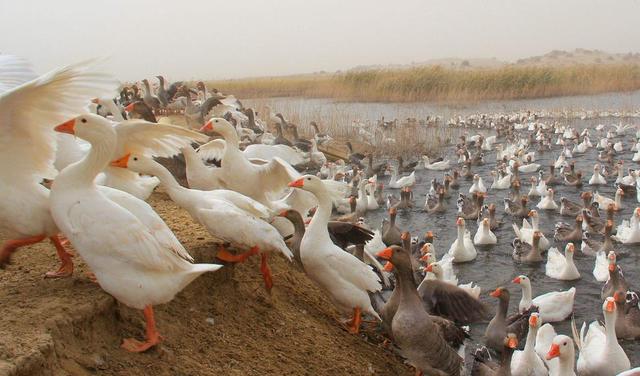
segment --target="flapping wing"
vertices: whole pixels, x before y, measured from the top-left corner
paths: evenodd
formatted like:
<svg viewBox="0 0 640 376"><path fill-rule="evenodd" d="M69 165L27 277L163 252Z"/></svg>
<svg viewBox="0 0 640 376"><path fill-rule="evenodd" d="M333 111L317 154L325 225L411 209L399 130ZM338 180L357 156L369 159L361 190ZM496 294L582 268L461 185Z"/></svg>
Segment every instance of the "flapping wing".
<svg viewBox="0 0 640 376"><path fill-rule="evenodd" d="M12 88L34 79L38 76L36 74L31 68L27 61L17 57L9 55L0 55L0 94Z"/></svg>
<svg viewBox="0 0 640 376"><path fill-rule="evenodd" d="M275 156L270 162L264 165L257 166L256 168L262 176L264 184L263 188L269 192L278 192L287 188L288 183L302 176L286 162Z"/></svg>
<svg viewBox="0 0 640 376"><path fill-rule="evenodd" d="M224 154L226 143L224 139L215 139L202 145L196 150L201 159L206 160L221 160Z"/></svg>
<svg viewBox="0 0 640 376"><path fill-rule="evenodd" d="M115 128L118 135L118 143L115 155L119 157L127 153L134 153L144 155L169 158L179 154L182 147L190 146L194 142L205 142L209 139L207 135L175 125L153 123L137 119L122 122L117 124Z"/></svg>
<svg viewBox="0 0 640 376"><path fill-rule="evenodd" d="M0 94L0 172L5 178L22 179L27 178L37 182L43 177L56 175L53 166L56 144L53 127L81 113L92 98L114 95L118 84L111 76L92 70L88 61L58 69L9 89ZM14 83L26 78L29 73L23 72L14 74ZM6 64L11 59L4 59Z"/></svg>

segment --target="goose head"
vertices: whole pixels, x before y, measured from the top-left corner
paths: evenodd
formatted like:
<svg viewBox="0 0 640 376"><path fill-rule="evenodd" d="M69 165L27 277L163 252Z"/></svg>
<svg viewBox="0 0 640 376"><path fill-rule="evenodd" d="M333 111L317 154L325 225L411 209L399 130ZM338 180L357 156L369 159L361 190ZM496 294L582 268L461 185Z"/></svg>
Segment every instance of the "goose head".
<svg viewBox="0 0 640 376"><path fill-rule="evenodd" d="M563 335L557 335L553 340L550 348L546 356L546 360L550 360L557 357L564 359L573 358L574 354L573 342L569 336Z"/></svg>
<svg viewBox="0 0 640 376"><path fill-rule="evenodd" d="M128 153L110 162L111 167L125 168L141 174L151 175L155 175L154 170L157 163L152 158L148 157L135 153Z"/></svg>
<svg viewBox="0 0 640 376"><path fill-rule="evenodd" d="M289 183L288 186L294 188L298 188L315 194L324 192L326 188L320 178L312 175L305 175L300 178Z"/></svg>
<svg viewBox="0 0 640 376"><path fill-rule="evenodd" d="M516 284L520 284L523 288L529 287L530 289L530 279L525 275L519 275L512 280L512 282Z"/></svg>
<svg viewBox="0 0 640 376"><path fill-rule="evenodd" d="M615 314L616 310L616 302L614 298L615 297L607 297L603 303L602 309L605 316L609 316L610 317Z"/></svg>
<svg viewBox="0 0 640 376"><path fill-rule="evenodd" d="M232 134L236 134L235 127L231 124L224 118L212 118L205 124L200 128L200 132L214 132L219 134L226 138L227 136Z"/></svg>
<svg viewBox="0 0 640 376"><path fill-rule="evenodd" d="M443 273L443 271L442 266L437 262L430 262L429 265L424 268L424 271L433 273L439 280Z"/></svg>
<svg viewBox="0 0 640 376"><path fill-rule="evenodd" d="M615 271L616 267L616 255L614 251L610 251L608 254L607 258L608 264L608 270L611 272Z"/></svg>
<svg viewBox="0 0 640 376"><path fill-rule="evenodd" d="M389 262L386 264L390 264L397 268L400 268L406 270L411 270L411 261L407 252L402 247L395 245L384 249L376 254L376 256Z"/></svg>
<svg viewBox="0 0 640 376"><path fill-rule="evenodd" d="M82 139L90 142L94 141L103 140L106 138L116 139L116 134L111 121L101 116L93 114L82 114L55 127L54 130L58 132L74 135Z"/></svg>

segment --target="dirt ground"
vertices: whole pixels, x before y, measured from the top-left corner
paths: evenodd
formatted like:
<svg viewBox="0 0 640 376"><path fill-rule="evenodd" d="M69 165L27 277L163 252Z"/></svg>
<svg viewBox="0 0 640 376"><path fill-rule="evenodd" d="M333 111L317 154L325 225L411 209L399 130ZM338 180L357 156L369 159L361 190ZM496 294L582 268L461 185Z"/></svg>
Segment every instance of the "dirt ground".
<svg viewBox="0 0 640 376"><path fill-rule="evenodd" d="M76 270L71 278L57 280L43 279L44 272L57 266L54 248L48 242L21 249L15 256L12 264L0 272L0 375L410 375L414 372L399 358L379 345L374 329L370 324L360 336L350 335L336 323L337 313L327 298L301 271L280 257L270 258L275 284L271 297L265 292L256 259L201 276L168 304L155 308L158 327L165 340L159 347L142 354L131 354L119 348L122 338L134 336L141 339L144 334L142 313L118 303L85 276L86 266L76 257ZM196 224L162 192L152 194L150 202L198 262L214 262L215 242L202 227Z"/></svg>

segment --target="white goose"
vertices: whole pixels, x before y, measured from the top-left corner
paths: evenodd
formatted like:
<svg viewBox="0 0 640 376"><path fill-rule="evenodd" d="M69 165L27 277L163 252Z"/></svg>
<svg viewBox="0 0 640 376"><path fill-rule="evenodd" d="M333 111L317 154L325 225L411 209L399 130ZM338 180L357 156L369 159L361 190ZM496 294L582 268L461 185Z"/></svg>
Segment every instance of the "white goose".
<svg viewBox="0 0 640 376"><path fill-rule="evenodd" d="M515 223L511 224L516 236L522 241L532 246L533 238L533 234L537 231L539 231L541 236L540 237L539 246L541 250L545 251L549 249L551 245L550 241L546 237L541 231L539 227L539 215L536 210L531 210L527 215L532 219L530 224L524 217L522 222L522 226L520 229Z"/></svg>
<svg viewBox="0 0 640 376"><path fill-rule="evenodd" d="M542 197L540 201L537 205L536 207L539 209L544 210L555 210L557 211L559 207L558 205L554 200L554 190L550 188L548 188L546 192L545 196Z"/></svg>
<svg viewBox="0 0 640 376"><path fill-rule="evenodd" d="M100 285L104 290L126 305L144 311L147 337L143 343L134 339L125 339L121 347L129 351L138 352L145 351L159 343L161 338L156 328L152 305L168 303L181 290L202 273L219 269L222 265L208 264L192 264L193 260L168 227L147 203L123 192L116 191L121 197L117 202L101 192L110 188L98 189L94 182L97 174L106 167L116 148L117 135L109 121L96 115L87 114L79 116L56 127L57 131L77 135L93 144L89 153L83 160L64 169L56 178L51 189L51 213L56 223L91 269Z"/></svg>
<svg viewBox="0 0 640 376"><path fill-rule="evenodd" d="M615 240L624 244L633 244L640 243L640 207L635 209L633 214L629 220L623 220L621 224L617 227L617 231L616 235L612 237Z"/></svg>
<svg viewBox="0 0 640 376"><path fill-rule="evenodd" d="M490 245L497 244L497 238L495 234L491 231L490 226L489 218L484 218L478 227L478 229L474 237L473 241L475 245Z"/></svg>
<svg viewBox="0 0 640 376"><path fill-rule="evenodd" d="M575 247L573 243L568 243L565 248L565 255L562 255L555 247L548 250L548 259L546 265L545 274L551 278L562 280L574 280L582 278L573 260L573 258Z"/></svg>
<svg viewBox="0 0 640 376"><path fill-rule="evenodd" d="M226 188L243 194L269 207L273 206L269 197L269 193L278 194L286 188L287 182L300 175L293 168L279 158L275 157L269 162L263 165L253 164L239 149L239 139L234 127L223 118L213 118L202 127L202 131L212 131L221 134L226 142L222 159L224 162L221 167L221 179L225 182Z"/></svg>
<svg viewBox="0 0 640 376"><path fill-rule="evenodd" d="M313 281L326 290L339 309L344 312L353 311L353 317L349 327L350 332L358 334L362 311L380 320L379 316L373 308L368 293L381 290L380 280L371 268L352 255L342 250L332 242L328 232L327 225L331 215L332 207L332 193L320 179L314 176L307 175L290 183L289 186L305 190L314 194L318 201L319 205L304 235L300 245L300 257L306 273Z"/></svg>
<svg viewBox="0 0 640 376"><path fill-rule="evenodd" d="M529 328L524 349L521 351L517 350L513 353L510 366L511 368L511 374L514 376L544 376L548 375L548 372L544 362L535 351L535 343L538 330L541 324L538 313L531 313L529 320Z"/></svg>
<svg viewBox="0 0 640 376"><path fill-rule="evenodd" d="M452 256L455 263L459 263L471 261L475 259L477 255L477 252L471 239L469 231L465 227L465 220L462 218L458 218L456 222L457 228L457 237L450 247L448 253Z"/></svg>
<svg viewBox="0 0 640 376"><path fill-rule="evenodd" d="M601 167L599 164L595 164L593 168L593 174L589 180L589 185L606 185L606 181L605 177L601 175L600 171Z"/></svg>
<svg viewBox="0 0 640 376"><path fill-rule="evenodd" d="M389 188L398 189L415 185L416 180L415 175L415 170L409 176L405 176L398 178L398 172L397 167L391 165L391 175L390 180L388 186Z"/></svg>
<svg viewBox="0 0 640 376"><path fill-rule="evenodd" d="M0 265L8 264L12 253L21 247L37 243L48 238L53 242L62 264L58 270L47 273L47 277L66 277L72 275L73 263L58 237L59 231L50 213L50 191L40 183L43 178L54 178L56 173L53 164L56 153L56 137L52 127L83 111L91 98L113 95L118 83L108 76L91 71L86 63L59 68L38 78L25 61L8 55L0 55L0 171L0 229L10 237L0 249Z"/></svg>
<svg viewBox="0 0 640 376"><path fill-rule="evenodd" d="M491 175L492 175L494 179L492 184L490 188L492 190L501 190L510 189L511 185L511 181L512 175L509 173L502 177L498 177L498 173L492 170Z"/></svg>
<svg viewBox="0 0 640 376"><path fill-rule="evenodd" d="M573 311L574 301L576 291L575 286L565 291L555 291L544 294L532 299L532 291L530 279L524 275L520 275L513 280L513 283L519 284L522 289L522 296L519 305L519 311L521 314L533 306L538 307L538 311L541 317L541 323L562 321L571 315Z"/></svg>
<svg viewBox="0 0 640 376"><path fill-rule="evenodd" d="M486 193L487 191L482 179L477 173L473 177L473 183L469 190L470 195L471 194L476 193Z"/></svg>
<svg viewBox="0 0 640 376"><path fill-rule="evenodd" d="M625 207L622 204L621 200L624 195L623 190L619 188L616 191L614 199L609 198L604 196L600 194L596 191L593 196L594 201L598 202L601 208L607 208L609 204L614 204L614 210L618 211Z"/></svg>
<svg viewBox="0 0 640 376"><path fill-rule="evenodd" d="M234 247L250 250L238 256L231 255L228 251L221 249L215 257L228 262L244 262L248 256L260 253L261 257L261 263L260 267L267 291L271 290L273 284L270 269L268 265L268 257L272 251L278 251L290 261L293 255L276 229L265 221L272 219L268 208L254 200L236 192L222 189L207 191L198 190L182 187L165 167L148 157L138 154L128 153L117 160L113 161L111 165L117 168L125 168L140 173L158 177L172 200L178 205L188 211L193 219L205 227L210 234L217 238L229 243Z"/></svg>
<svg viewBox="0 0 640 376"><path fill-rule="evenodd" d="M450 162L449 160L445 160L432 163L430 161L429 157L423 154L422 158L424 166L425 169L430 170L442 171L450 169Z"/></svg>
<svg viewBox="0 0 640 376"><path fill-rule="evenodd" d="M538 182L536 177L531 177L530 180L531 186L529 191L528 194L529 197L539 197L546 193L546 188L545 190L541 192L538 188ZM509 186L510 188L510 183Z"/></svg>
<svg viewBox="0 0 640 376"><path fill-rule="evenodd" d="M619 344L615 333L616 313L617 308L613 297L607 297L602 306L605 322L604 328L598 321L593 321L586 331L586 323L583 323L579 337L573 325L574 333L579 350L577 365L578 374L587 376L616 375L630 368L630 362L625 352Z"/></svg>
<svg viewBox="0 0 640 376"><path fill-rule="evenodd" d="M542 333L543 329L550 328L550 332L556 333L549 324L545 324L538 333L536 345L536 351L539 355L543 352L546 363L549 368L549 376L575 376L574 366L575 358L575 351L574 344L571 338L565 335L555 335L548 341L540 341L540 333ZM542 343L550 343L550 346L545 346L544 350L538 351L538 343Z"/></svg>

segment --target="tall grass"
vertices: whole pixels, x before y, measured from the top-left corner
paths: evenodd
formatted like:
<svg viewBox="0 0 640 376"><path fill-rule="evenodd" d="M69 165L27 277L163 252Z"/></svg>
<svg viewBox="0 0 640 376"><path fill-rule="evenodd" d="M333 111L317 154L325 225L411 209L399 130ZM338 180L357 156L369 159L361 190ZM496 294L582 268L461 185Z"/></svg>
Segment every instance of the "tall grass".
<svg viewBox="0 0 640 376"><path fill-rule="evenodd" d="M451 69L438 66L419 67L401 70L372 70L341 73L214 81L208 83L224 92L232 93L239 97L254 98L297 96L304 97L325 97L353 101L417 102L422 101L466 101L519 99L629 91L640 89L640 65L628 64L618 65L580 65L560 67L543 67L509 66L492 69Z"/></svg>

